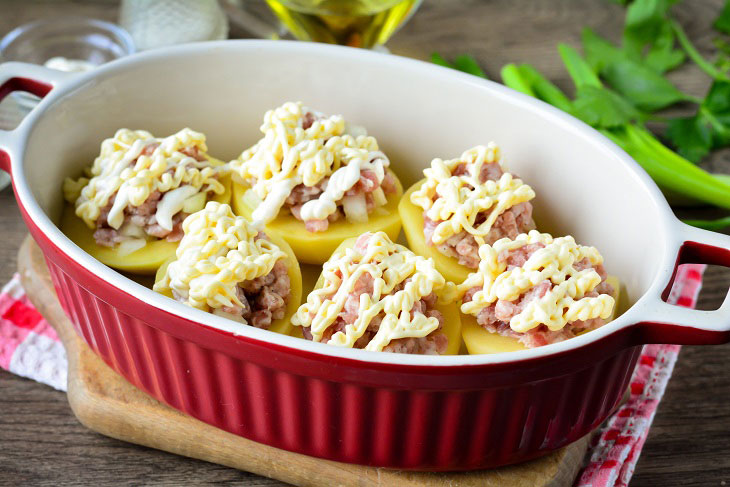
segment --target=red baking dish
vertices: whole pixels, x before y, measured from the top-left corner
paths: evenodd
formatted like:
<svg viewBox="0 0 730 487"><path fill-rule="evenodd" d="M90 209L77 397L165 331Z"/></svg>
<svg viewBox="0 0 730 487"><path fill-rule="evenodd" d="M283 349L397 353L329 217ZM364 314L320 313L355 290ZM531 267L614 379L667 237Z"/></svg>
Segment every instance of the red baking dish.
<svg viewBox="0 0 730 487"><path fill-rule="evenodd" d="M11 173L17 199L29 230L44 252L62 306L85 341L114 369L149 394L184 412L227 431L280 448L344 462L413 470L461 470L485 468L528 460L575 441L600 424L620 402L643 343L713 344L730 341L730 300L717 311L697 311L668 305L665 301L677 264L696 261L730 266L730 237L685 226L676 219L655 184L625 153L584 124L544 104L493 83L417 61L350 48L278 41L232 41L182 46L131 56L85 74L69 75L30 65L11 63L0 65L0 98L17 89L46 97L16 130L0 133L0 167ZM430 357L342 349L256 329L196 310L157 294L96 261L76 246L56 227L62 205L62 178L76 174L97 155L100 142L121 127L140 128L167 135L185 126L207 133L211 154L228 160L255 141L263 112L287 100L297 100L365 126L377 137L405 185L413 183L433 157L454 157L470 146L494 140L501 145L507 165L536 189L536 221L545 232L574 235L578 241L600 248L609 273L618 275L625 286L621 316L604 327L568 341L531 350L489 355Z"/></svg>

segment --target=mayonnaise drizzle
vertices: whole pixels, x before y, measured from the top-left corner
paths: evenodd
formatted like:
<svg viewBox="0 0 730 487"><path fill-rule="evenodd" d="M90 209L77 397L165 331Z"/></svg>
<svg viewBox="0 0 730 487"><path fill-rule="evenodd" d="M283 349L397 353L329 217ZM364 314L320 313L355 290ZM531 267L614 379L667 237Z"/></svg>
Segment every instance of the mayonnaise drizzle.
<svg viewBox="0 0 730 487"><path fill-rule="evenodd" d="M380 314L384 314L377 332L366 346L365 350L380 351L393 340L410 337L424 337L437 329L438 320L418 312L411 314L414 303L435 291L448 301L453 294L453 284L447 282L435 268L433 261L417 255L401 245L394 244L383 231L369 235L366 247L362 251L356 246L334 254L324 265L322 273L323 285L311 293L292 319L292 323L297 326L309 327L314 341L322 341L325 332L343 311L348 298L352 295L364 274L369 274L373 281L373 292L360 294L356 322L347 326L344 333L340 331L333 334L328 344L351 348L365 332L373 319ZM402 290L393 293L394 288L409 278Z"/></svg>
<svg viewBox="0 0 730 487"><path fill-rule="evenodd" d="M262 202L253 212L252 219L255 224L264 224L275 219L294 187L300 184L312 187L329 177L326 190L316 199L304 204L301 213L303 220L323 220L336 211L338 202L358 181L362 170L369 169L375 172L380 183L383 179L390 160L379 150L377 141L361 128L352 128L353 134L348 134L344 120L340 115L326 116L313 112L317 117L309 128L303 129L304 116L310 111L299 103L289 102L266 113L261 128L264 137L230 164L234 177L238 182L251 186Z"/></svg>
<svg viewBox="0 0 730 487"><path fill-rule="evenodd" d="M433 232L432 240L434 244L441 244L453 235L465 231L482 240L489 233L497 218L506 210L518 204L533 199L535 194L531 187L506 172L497 180L488 180L483 183L479 179L483 166L487 164L500 164L500 154L498 146L492 142L487 146L477 146L464 152L459 158L445 161L439 158L433 159L430 167L424 170L426 180L419 189L410 194L412 203L423 208L429 219L439 222ZM475 224L478 213L489 211L488 217L480 224ZM467 171L459 175L453 175L453 171L462 164L466 165Z"/></svg>
<svg viewBox="0 0 730 487"><path fill-rule="evenodd" d="M239 283L269 274L278 260L286 258L286 254L266 238L255 238L259 231L242 217L234 215L229 205L210 201L204 209L188 216L183 223L184 235L176 251L177 259L169 264L163 278L154 284L154 290L159 292L172 291L183 298L189 306L208 311L218 310L225 307L243 306L237 296L237 288Z"/></svg>
<svg viewBox="0 0 730 487"><path fill-rule="evenodd" d="M172 231L173 227L173 216L183 209L185 200L199 192L199 190L193 186L189 185L185 185L169 191L164 194L158 205L156 212L156 218L157 222L164 230Z"/></svg>
<svg viewBox="0 0 730 487"><path fill-rule="evenodd" d="M551 235L534 230L526 234L521 234L513 240L504 237L492 245L484 244L479 247L480 264L477 272L471 273L458 288L462 295L471 288L480 287L470 302L462 303L461 312L477 316L481 310L500 300L516 302L524 294L547 279L554 285L544 296L530 301L522 311L511 318L510 327L515 331L524 333L542 324L552 331L560 330L569 323L578 320L583 321L599 317L605 319L610 317L615 303L613 297L607 294L600 294L596 297L585 297L601 283L601 278L594 268L576 270L574 264L586 258L593 267L602 264L603 258L595 247L577 245L572 235L553 239ZM546 246L535 251L521 267L507 268L507 264L499 260L499 255L537 242Z"/></svg>
<svg viewBox="0 0 730 487"><path fill-rule="evenodd" d="M156 219L163 228L172 231L172 217L182 208L181 195L190 197L200 192L224 193L224 186L217 180L223 169L212 167L208 161L201 162L181 152L182 149L196 147L203 155L207 149L204 135L187 128L175 134L163 139L153 137L149 132L119 129L113 138L105 140L101 146L101 152L88 172L91 178L81 178L76 181L67 178L64 184L64 196L70 202L75 203L76 214L83 219L90 228L94 228L102 210L116 193L114 201L107 217L109 227L119 229L124 221L124 212L127 206L141 206L154 191L165 193L181 189L171 196L165 195L157 208ZM142 154L147 147L157 145L150 155Z"/></svg>

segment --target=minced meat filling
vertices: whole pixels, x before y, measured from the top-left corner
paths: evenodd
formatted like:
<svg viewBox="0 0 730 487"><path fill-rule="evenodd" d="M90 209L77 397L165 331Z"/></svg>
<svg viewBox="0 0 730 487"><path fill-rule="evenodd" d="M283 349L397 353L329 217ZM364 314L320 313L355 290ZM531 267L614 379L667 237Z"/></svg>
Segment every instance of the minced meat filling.
<svg viewBox="0 0 730 487"><path fill-rule="evenodd" d="M124 221L120 229L115 229L108 225L107 219L116 197L116 193L111 197L105 207L101 208L99 216L96 222L97 227L93 235L97 244L106 247L114 247L131 236L122 234L122 229L131 225L140 229L140 233L131 237L143 238L147 236L172 242L177 242L183 237L182 222L188 215L181 211L173 216L173 227L171 231L166 230L158 224L155 216L158 205L164 194L159 191L153 191L141 205L137 206L128 205L124 211ZM180 152L202 162L206 160L197 146L182 148ZM151 156L160 143L148 145L142 150L141 155ZM131 166L135 165L136 159L129 164ZM175 168L170 168L168 172L173 173Z"/></svg>
<svg viewBox="0 0 730 487"><path fill-rule="evenodd" d="M532 215L533 208L531 202L522 202L508 209L499 215L488 233L484 238L485 242L490 245L502 238L514 239L517 235L528 232L536 228ZM477 268L479 263L478 250L479 245L472 234L462 230L435 247L443 254L457 259L460 264L473 269ZM479 179L482 183L488 180L499 180L504 172L501 166L497 162L482 165ZM430 220L424 211L424 236L428 245L434 245L432 238L435 229L441 221ZM475 225L483 223L489 216L491 209L478 214L475 220ZM467 169L466 164L459 164L452 173L455 176L463 175Z"/></svg>
<svg viewBox="0 0 730 487"><path fill-rule="evenodd" d="M375 173L369 170L363 170L360 179L351 189L346 192L344 196L356 196L360 194L364 195L368 214L372 213L376 206L372 193L380 187L386 195L397 192L397 188L394 178L390 173L386 172L382 182L379 182ZM283 205L288 209L295 218L302 221L301 212L302 205L311 200L317 199L326 189L329 178L325 178L314 186L307 186L300 184L294 187ZM326 231L330 223L337 221L345 217L342 200L337 202L337 210L325 220L310 220L305 222L305 229L310 232L319 232Z"/></svg>
<svg viewBox="0 0 730 487"><path fill-rule="evenodd" d="M114 203L115 195L101 211L97 223L97 228L94 233L94 239L98 245L112 247L130 237L122 234L122 228L130 224L140 228L144 232L137 237L149 236L160 239L164 238L172 243L178 241L183 237L182 222L189 215L181 211L174 215L172 232L167 230L158 225L155 216L159 202L162 197L162 192L155 191L147 198L143 204L137 207L127 206L124 211L124 222L119 230L108 226L107 217Z"/></svg>
<svg viewBox="0 0 730 487"><path fill-rule="evenodd" d="M361 172L360 180L350 189L346 192L344 196L355 196L362 193L365 197L367 213L370 214L376 206L372 194L379 186L387 196L387 194L395 193L397 189L393 176L387 171L382 182L378 182L376 174L368 169ZM307 186L303 184L299 184L293 188L290 194L285 201L283 208L287 208L297 220L303 221L301 214L301 206L311 200L317 199L326 189L329 178L325 178L314 186ZM313 220L305 221L305 229L310 232L322 232L328 230L329 224L345 218L342 200L337 202L337 210L325 220ZM310 111L305 113L302 119L302 128L305 130L311 127L314 122L324 117Z"/></svg>
<svg viewBox="0 0 730 487"><path fill-rule="evenodd" d="M575 337L580 332L595 329L605 324L605 320L601 318L596 318L584 321L575 321L567 323L561 330L551 331L543 324L524 333L513 331L509 324L512 317L522 312L529 302L542 297L554 287L551 281L545 280L532 288L515 301L499 300L480 311L476 318L478 324L490 332L517 339L528 349L562 341ZM499 261L507 264L507 270L523 266L533 253L539 249L546 246L541 243L535 243L509 251L502 252L498 257ZM602 265L592 266L587 258L573 264L574 268L579 271L592 267L601 277L601 282L597 287L585 296L594 298L600 294L614 295L614 289L606 280L607 275ZM472 300L474 294L483 288L477 286L467 291L462 302L468 302Z"/></svg>
<svg viewBox="0 0 730 487"><path fill-rule="evenodd" d="M442 331L444 320L443 315L435 307L438 298L434 292L415 303L411 310L411 314L419 312L428 317L435 317L439 323L438 328L425 337L411 337L394 340L384 347L382 351L396 353L439 355L447 351L448 339ZM321 341L327 343L336 332L345 332L345 326L354 324L358 316L360 295L364 293L373 295L373 277L365 272L356 283L353 292L349 295L342 311L332 325L327 328ZM378 332L384 313L382 313L371 320L366 331L355 343L353 348L364 348ZM304 337L309 340L313 340L310 329L306 327L302 329ZM409 279L407 279L393 289L392 294L404 288Z"/></svg>
<svg viewBox="0 0 730 487"><path fill-rule="evenodd" d="M286 265L283 260L278 260L270 273L252 280L239 283L237 290L237 297L243 306L222 307L220 311L236 316L240 316L250 325L267 330L273 321L281 319L285 316L287 304L290 296L291 284ZM174 298L185 303L186 299L179 295L173 290Z"/></svg>

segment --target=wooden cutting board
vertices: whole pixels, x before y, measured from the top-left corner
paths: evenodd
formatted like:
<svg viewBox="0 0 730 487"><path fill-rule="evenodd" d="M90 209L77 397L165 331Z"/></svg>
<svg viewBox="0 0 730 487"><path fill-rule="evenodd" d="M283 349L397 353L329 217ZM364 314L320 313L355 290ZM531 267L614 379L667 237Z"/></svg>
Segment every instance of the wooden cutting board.
<svg viewBox="0 0 730 487"><path fill-rule="evenodd" d="M42 253L29 236L19 251L18 265L24 287L30 300L57 331L65 346L68 358L68 399L74 413L82 424L99 433L122 440L255 473L299 486L428 486L447 485L455 487L527 486L568 486L573 483L587 448L588 436L550 455L523 464L482 471L446 473L407 472L354 465L319 459L270 447L223 431L186 415L154 399L129 383L105 364L76 334L70 322L59 305Z"/></svg>

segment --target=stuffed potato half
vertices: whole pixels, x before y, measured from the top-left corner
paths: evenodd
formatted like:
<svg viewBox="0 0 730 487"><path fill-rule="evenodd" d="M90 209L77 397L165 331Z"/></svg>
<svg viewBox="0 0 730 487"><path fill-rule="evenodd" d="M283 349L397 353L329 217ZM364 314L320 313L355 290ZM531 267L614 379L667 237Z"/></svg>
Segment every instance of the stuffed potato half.
<svg viewBox="0 0 730 487"><path fill-rule="evenodd" d="M461 320L462 316L459 310L458 302L445 303L440 300L435 304L434 308L440 312L443 318L443 326L439 331L447 337L448 342L443 355L455 355L459 353L462 344L461 333ZM346 250L354 248L359 238L349 238L340 244L332 255L332 259L336 259L344 254ZM325 276L323 272L319 277L313 290L320 290L325 284ZM302 326L295 326L290 335L302 338Z"/></svg>
<svg viewBox="0 0 730 487"><path fill-rule="evenodd" d="M274 319L264 328L277 333L288 334L292 331L291 318L301 303L302 291L302 276L299 264L290 246L282 239L274 235L268 235L264 238L273 244L275 250L283 252L283 262L286 267L286 273L289 279L289 290L288 297L282 317ZM168 297L175 299L169 281L165 283L166 278L170 264L182 257L178 255L169 259L158 268L155 277L155 290ZM208 259L210 263L220 263L217 257L209 255ZM187 268L183 273L190 272L191 264L196 267L200 264L188 263ZM198 303L200 308L207 308L209 312L214 311L203 303ZM219 258L226 254L225 248L222 252L217 252ZM239 258L228 253L225 257ZM207 205L206 210L217 207ZM255 306L254 299L251 299L251 305ZM261 256L252 259L257 261ZM248 256L243 255L243 261ZM231 217L232 213L225 215ZM232 283L237 285L242 283ZM261 280L262 276L257 278ZM242 294L244 292L237 290Z"/></svg>

